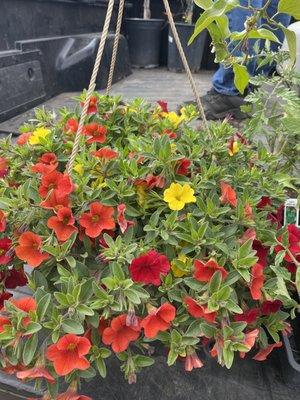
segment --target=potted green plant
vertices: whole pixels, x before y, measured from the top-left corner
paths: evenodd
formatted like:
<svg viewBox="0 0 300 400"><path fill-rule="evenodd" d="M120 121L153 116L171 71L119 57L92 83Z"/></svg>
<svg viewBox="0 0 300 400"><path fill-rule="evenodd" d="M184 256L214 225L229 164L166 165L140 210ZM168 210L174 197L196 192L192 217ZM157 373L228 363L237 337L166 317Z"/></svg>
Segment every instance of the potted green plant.
<svg viewBox="0 0 300 400"><path fill-rule="evenodd" d="M144 0L143 5L143 18L126 18L126 29L130 56L133 67L142 68L153 68L158 66L159 62L162 28L164 20L151 18L151 0Z"/></svg>
<svg viewBox="0 0 300 400"><path fill-rule="evenodd" d="M182 7L183 11L182 16L182 21L175 23L177 31L183 47L189 65L192 72L198 72L200 69L202 58L205 46L206 36L206 31L203 31L192 45L188 46L188 42L194 30L195 26L193 23L194 9L195 7L194 0L181 0ZM168 69L177 72L182 72L184 69L173 35L171 30L169 27L168 48Z"/></svg>

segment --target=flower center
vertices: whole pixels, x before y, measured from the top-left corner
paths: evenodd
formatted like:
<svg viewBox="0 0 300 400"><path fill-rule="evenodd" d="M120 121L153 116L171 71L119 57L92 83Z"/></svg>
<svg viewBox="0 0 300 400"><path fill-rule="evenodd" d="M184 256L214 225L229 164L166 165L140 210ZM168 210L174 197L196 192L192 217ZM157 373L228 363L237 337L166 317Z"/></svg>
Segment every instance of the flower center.
<svg viewBox="0 0 300 400"><path fill-rule="evenodd" d="M5 250L4 249L0 249L0 256L4 254L5 252Z"/></svg>
<svg viewBox="0 0 300 400"><path fill-rule="evenodd" d="M92 221L95 223L99 221L99 216L97 215L93 215L92 217Z"/></svg>
<svg viewBox="0 0 300 400"><path fill-rule="evenodd" d="M68 350L72 351L76 349L76 344L74 343L70 343L67 347Z"/></svg>
<svg viewBox="0 0 300 400"><path fill-rule="evenodd" d="M63 220L63 224L67 225L69 222L69 217L64 217Z"/></svg>

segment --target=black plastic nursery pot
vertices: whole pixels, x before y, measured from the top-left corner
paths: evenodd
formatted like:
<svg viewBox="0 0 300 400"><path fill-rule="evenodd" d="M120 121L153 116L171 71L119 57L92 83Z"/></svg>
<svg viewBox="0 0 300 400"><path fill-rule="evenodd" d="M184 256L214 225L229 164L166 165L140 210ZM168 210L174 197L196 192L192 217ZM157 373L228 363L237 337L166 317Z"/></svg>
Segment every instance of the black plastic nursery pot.
<svg viewBox="0 0 300 400"><path fill-rule="evenodd" d="M133 67L138 68L153 68L159 65L160 52L162 28L164 21L163 19L152 19L146 20L139 18L126 18L126 33L128 41L130 58Z"/></svg>
<svg viewBox="0 0 300 400"><path fill-rule="evenodd" d="M286 383L295 386L300 386L300 315L298 314L296 318L291 321L292 330L292 334L290 336L284 335L282 337L282 341L284 346L285 352L281 352L281 362L283 377Z"/></svg>
<svg viewBox="0 0 300 400"><path fill-rule="evenodd" d="M198 72L200 68L205 46L207 32L203 31L189 47L188 42L190 38L194 31L195 24L176 23L176 28L186 56L189 65L192 72ZM168 47L168 70L176 72L180 72L184 71L184 67L182 62L170 27L169 26Z"/></svg>

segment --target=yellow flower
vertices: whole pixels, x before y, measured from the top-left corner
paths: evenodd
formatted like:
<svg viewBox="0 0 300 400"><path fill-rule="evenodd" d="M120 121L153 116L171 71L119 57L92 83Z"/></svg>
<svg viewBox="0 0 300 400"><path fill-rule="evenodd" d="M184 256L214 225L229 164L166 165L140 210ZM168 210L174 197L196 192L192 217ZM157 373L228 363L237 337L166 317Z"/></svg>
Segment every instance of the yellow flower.
<svg viewBox="0 0 300 400"><path fill-rule="evenodd" d="M177 128L181 122L185 119L183 115L179 116L177 113L173 112L165 113L166 112L162 113L163 117L164 117L170 121L175 128Z"/></svg>
<svg viewBox="0 0 300 400"><path fill-rule="evenodd" d="M189 274L189 271L186 270L181 268L177 265L175 260L174 259L171 263L171 268L174 276L177 277L182 277ZM187 266L188 263L190 259L183 254L180 254L177 259L178 260L185 264Z"/></svg>
<svg viewBox="0 0 300 400"><path fill-rule="evenodd" d="M230 146L229 148L228 146L228 152L230 156L232 156L238 152L239 150L238 142L237 141L233 141Z"/></svg>
<svg viewBox="0 0 300 400"><path fill-rule="evenodd" d="M104 176L101 176L97 178L92 184L93 189L100 189L108 186L107 185L107 184L103 177Z"/></svg>
<svg viewBox="0 0 300 400"><path fill-rule="evenodd" d="M37 128L31 135L28 140L31 145L35 145L40 143L42 138L46 138L51 132L50 130L43 127L39 128Z"/></svg>
<svg viewBox="0 0 300 400"><path fill-rule="evenodd" d="M73 169L80 175L82 176L84 173L84 168L82 164L79 164L75 165Z"/></svg>
<svg viewBox="0 0 300 400"><path fill-rule="evenodd" d="M187 184L182 185L178 183L172 183L170 187L164 191L164 201L168 203L169 208L172 210L182 210L185 206L186 204L196 202L196 199L194 195L194 190Z"/></svg>

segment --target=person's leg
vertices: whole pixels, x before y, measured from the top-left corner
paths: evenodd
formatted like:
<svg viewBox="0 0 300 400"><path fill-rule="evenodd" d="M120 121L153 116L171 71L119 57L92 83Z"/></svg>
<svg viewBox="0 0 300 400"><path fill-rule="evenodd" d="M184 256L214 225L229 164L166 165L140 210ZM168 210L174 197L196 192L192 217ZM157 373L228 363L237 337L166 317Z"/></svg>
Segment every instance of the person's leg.
<svg viewBox="0 0 300 400"><path fill-rule="evenodd" d="M215 91L221 94L229 96L238 96L239 93L234 84L234 74L232 68L225 68L222 64L216 72L213 77L212 84ZM246 10L240 9L234 9L232 12L228 13L229 25L230 30L240 32L245 29L244 24L246 20L251 14L251 12ZM263 4L263 0L251 0L251 5L256 8L261 8ZM255 67L253 64L248 67L250 75L254 75ZM248 7L248 0L240 0L240 5ZM237 49L233 54L238 56L241 52ZM232 49L234 49L235 44L232 44Z"/></svg>

